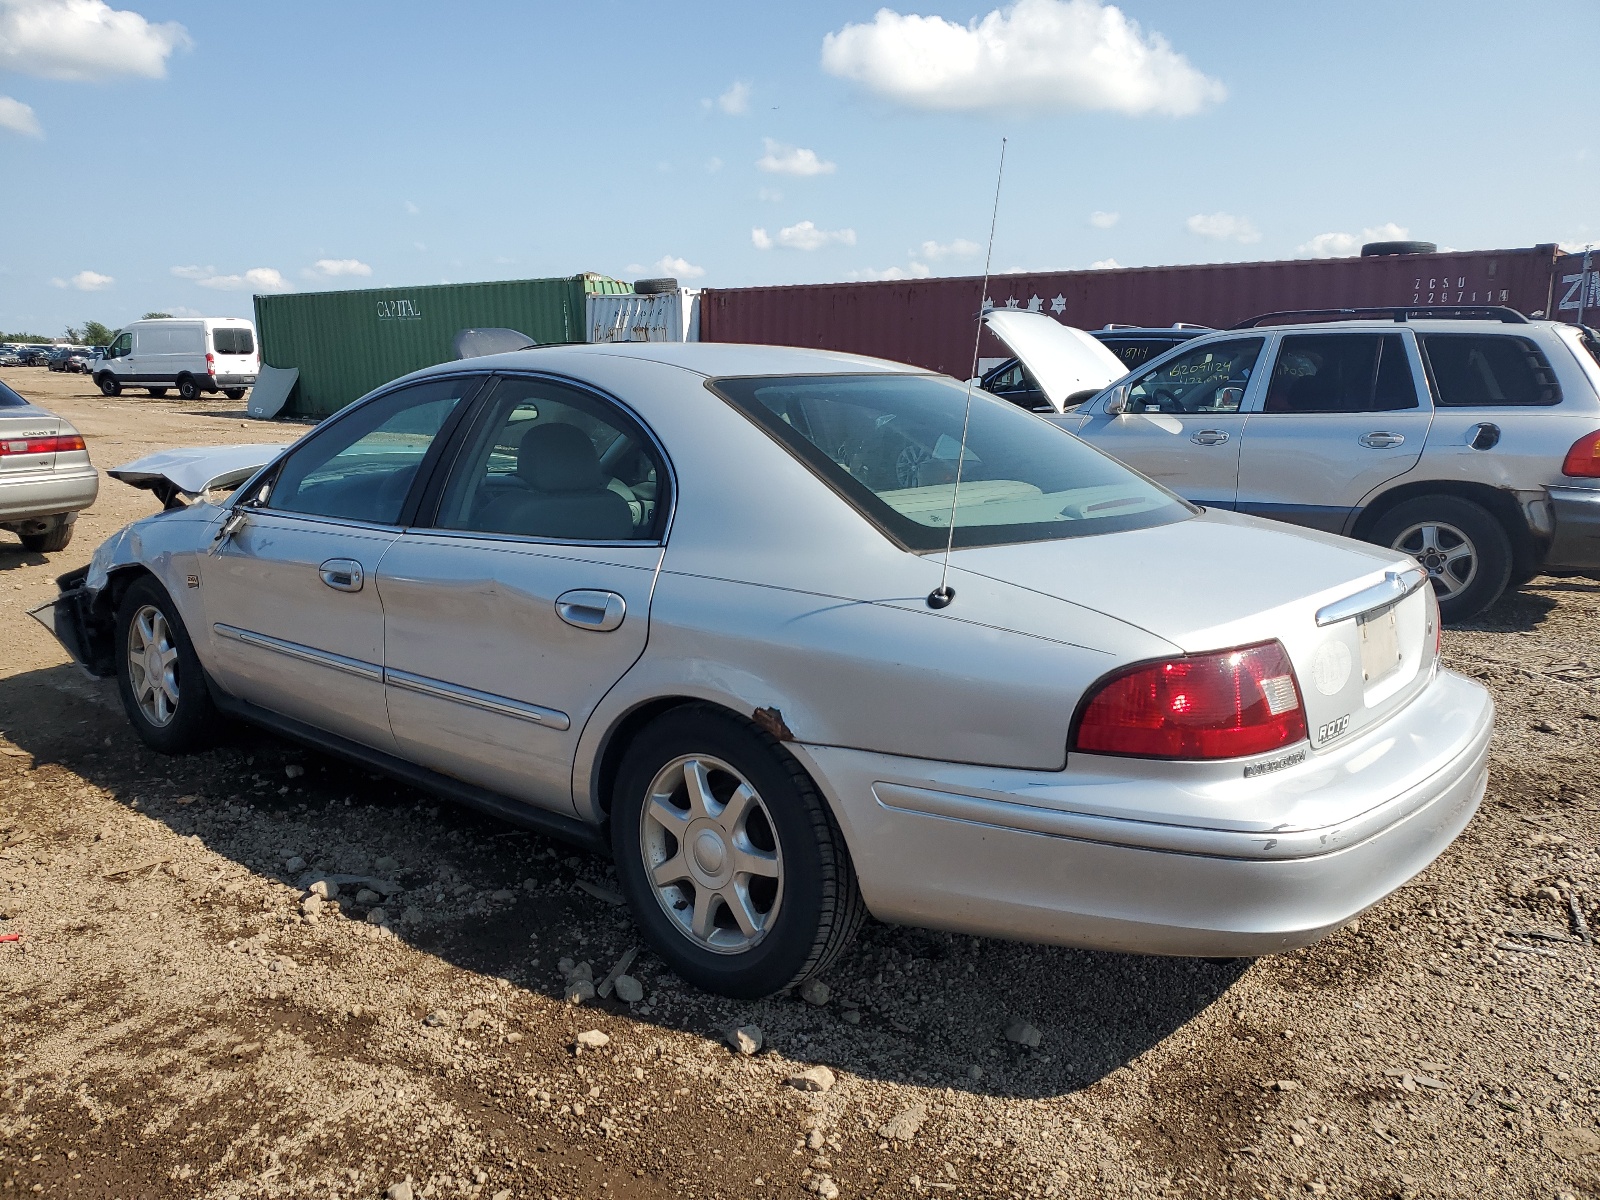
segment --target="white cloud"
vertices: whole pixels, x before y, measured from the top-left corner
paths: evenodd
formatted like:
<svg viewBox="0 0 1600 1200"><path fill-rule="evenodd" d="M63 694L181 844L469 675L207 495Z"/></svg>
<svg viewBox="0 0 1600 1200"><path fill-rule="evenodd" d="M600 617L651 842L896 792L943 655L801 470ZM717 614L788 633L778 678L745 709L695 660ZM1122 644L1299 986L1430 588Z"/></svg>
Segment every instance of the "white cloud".
<svg viewBox="0 0 1600 1200"><path fill-rule="evenodd" d="M9 96L0 96L0 129L5 129L26 136L42 138L43 134L32 107Z"/></svg>
<svg viewBox="0 0 1600 1200"><path fill-rule="evenodd" d="M1109 229L1116 225L1120 219L1120 214L1116 212L1098 211L1089 214L1089 223L1093 226L1100 229Z"/></svg>
<svg viewBox="0 0 1600 1200"><path fill-rule="evenodd" d="M698 279L706 274L705 268L693 264L681 257L666 255L650 265L650 269L656 271L662 276L669 276L681 279ZM630 265L629 274L643 274L644 268L639 268L637 272Z"/></svg>
<svg viewBox="0 0 1600 1200"><path fill-rule="evenodd" d="M725 115L743 115L748 112L751 86L748 82L736 81L716 99L716 105Z"/></svg>
<svg viewBox="0 0 1600 1200"><path fill-rule="evenodd" d="M89 270L84 270L65 280L57 278L51 280L52 285L59 288L72 288L76 290L88 292L101 291L113 286L115 282L114 277Z"/></svg>
<svg viewBox="0 0 1600 1200"><path fill-rule="evenodd" d="M372 268L368 264L356 259L325 259L318 259L312 266L303 270L301 274L308 278L319 279L360 276L367 277L372 274Z"/></svg>
<svg viewBox="0 0 1600 1200"><path fill-rule="evenodd" d="M881 7L870 24L849 24L823 38L822 68L903 105L936 110L1034 109L1039 110L1102 110L1127 114L1190 115L1226 97L1224 85L1197 70L1158 33L1147 34L1117 7L1099 0L1018 0L964 26L937 16L903 15Z"/></svg>
<svg viewBox="0 0 1600 1200"><path fill-rule="evenodd" d="M152 78L164 78L168 57L177 49L193 44L185 28L177 22L153 24L134 11L112 9L104 0L0 0L0 68L52 79L75 81L98 81L128 75Z"/></svg>
<svg viewBox="0 0 1600 1200"><path fill-rule="evenodd" d="M241 274L218 274L214 267L184 266L170 267L170 273L176 277L191 280L200 286L216 290L233 291L241 290L278 291L288 290L291 286L276 269L263 267L251 268Z"/></svg>
<svg viewBox="0 0 1600 1200"><path fill-rule="evenodd" d="M756 163L759 169L766 172L802 176L810 176L833 173L836 169L836 163L820 160L815 151L778 142L770 138L764 138L766 153Z"/></svg>
<svg viewBox="0 0 1600 1200"><path fill-rule="evenodd" d="M936 261L946 258L964 258L976 255L982 249L976 242L958 238L948 243L941 243L931 240L921 243L919 250L911 252L924 260Z"/></svg>
<svg viewBox="0 0 1600 1200"><path fill-rule="evenodd" d="M778 189L760 188L757 193L758 199L764 202L781 202L784 197L783 192Z"/></svg>
<svg viewBox="0 0 1600 1200"><path fill-rule="evenodd" d="M832 244L853 246L856 242L856 232L850 228L832 231L820 229L809 219L779 230L775 238L763 228L752 228L752 243L757 249L768 250L775 246L804 251L813 251Z"/></svg>
<svg viewBox="0 0 1600 1200"><path fill-rule="evenodd" d="M1121 269L1122 264L1113 258L1107 258L1102 260L1098 260L1091 263L1089 269L1094 270Z"/></svg>
<svg viewBox="0 0 1600 1200"><path fill-rule="evenodd" d="M1214 240L1239 242L1245 244L1261 241L1261 234L1248 219L1223 212L1212 214L1196 214L1187 219L1186 226L1191 233Z"/></svg>
<svg viewBox="0 0 1600 1200"><path fill-rule="evenodd" d="M1364 229L1360 235L1343 232L1330 232L1317 235L1296 248L1296 254L1319 258L1356 256L1363 244L1370 241L1405 240L1409 235L1408 230L1391 222L1380 226Z"/></svg>
<svg viewBox="0 0 1600 1200"><path fill-rule="evenodd" d="M847 272L846 279L852 281L889 281L928 277L932 270L925 264L912 261L906 268L895 267L879 270L870 268Z"/></svg>

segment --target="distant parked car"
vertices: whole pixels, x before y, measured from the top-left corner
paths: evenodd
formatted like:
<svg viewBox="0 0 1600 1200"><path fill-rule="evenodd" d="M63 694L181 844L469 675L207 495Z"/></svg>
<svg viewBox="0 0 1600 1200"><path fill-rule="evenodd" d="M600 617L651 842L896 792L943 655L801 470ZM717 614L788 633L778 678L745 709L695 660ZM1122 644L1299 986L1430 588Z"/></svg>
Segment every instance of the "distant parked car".
<svg viewBox="0 0 1600 1200"><path fill-rule="evenodd" d="M104 396L118 396L126 385L143 387L153 396L162 397L173 387L184 400L194 400L204 393L221 392L230 399L240 400L259 374L260 362L253 324L239 318L166 318L136 321L123 329L94 366L94 377Z"/></svg>
<svg viewBox="0 0 1600 1200"><path fill-rule="evenodd" d="M72 538L77 512L92 505L98 493L98 474L90 462L83 437L67 421L29 403L19 394L0 382L0 528L16 533L28 550L47 553L64 550Z"/></svg>
<svg viewBox="0 0 1600 1200"><path fill-rule="evenodd" d="M20 351L21 365L28 366L44 365L52 348L47 346L27 346Z"/></svg>
<svg viewBox="0 0 1600 1200"><path fill-rule="evenodd" d="M102 349L97 347L77 351L67 357L61 368L64 372L75 373L92 374L96 364L102 359Z"/></svg>
<svg viewBox="0 0 1600 1200"><path fill-rule="evenodd" d="M1412 555L1429 573L1446 619L1466 620L1540 571L1600 572L1600 339L1581 326L1529 319L1507 307L1425 307L1276 313L1194 338L1067 412L1061 403L1050 418L1195 503L1272 518L1364 540ZM1064 327L1039 314L1009 312L1003 320L1045 334ZM1011 342L1038 375L1049 362Z"/></svg>
<svg viewBox="0 0 1600 1200"><path fill-rule="evenodd" d="M70 358L87 352L87 348L74 346L55 347L47 356L46 365L50 371L65 372L73 369L68 365Z"/></svg>
<svg viewBox="0 0 1600 1200"><path fill-rule="evenodd" d="M8 349L0 350L0 366L19 366L23 365L21 355L17 351Z"/></svg>
<svg viewBox="0 0 1600 1200"><path fill-rule="evenodd" d="M1154 358L1202 333L1211 332L1209 327L1180 323L1168 327L1141 327L1126 325L1107 325L1103 329L1086 332L1104 345L1122 362L1126 371L1132 371ZM981 388L1031 411L1050 412L1054 409L1020 359L1013 357L986 372L978 383Z"/></svg>

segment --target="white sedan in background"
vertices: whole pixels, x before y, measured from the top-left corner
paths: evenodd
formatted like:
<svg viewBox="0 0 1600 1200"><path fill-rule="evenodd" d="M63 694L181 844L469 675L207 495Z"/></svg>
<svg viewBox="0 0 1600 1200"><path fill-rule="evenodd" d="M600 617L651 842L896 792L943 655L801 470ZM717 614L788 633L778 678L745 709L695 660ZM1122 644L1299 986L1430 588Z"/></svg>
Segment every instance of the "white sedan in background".
<svg viewBox="0 0 1600 1200"><path fill-rule="evenodd" d="M203 745L221 714L247 719L519 822L611 852L633 913L653 946L682 977L731 996L768 994L826 970L866 911L889 922L1122 951L1203 956L1252 955L1306 945L1348 921L1426 867L1467 823L1484 793L1493 708L1484 688L1440 668L1438 611L1424 573L1404 554L1187 503L1044 420L987 395L953 381L895 363L796 349L710 344L552 346L443 365L403 378L339 413L289 448L180 451L116 474L163 492L171 507L113 536L40 614L85 668L118 679L129 720L148 744L173 753ZM963 463L947 592L941 591L957 464Z"/></svg>

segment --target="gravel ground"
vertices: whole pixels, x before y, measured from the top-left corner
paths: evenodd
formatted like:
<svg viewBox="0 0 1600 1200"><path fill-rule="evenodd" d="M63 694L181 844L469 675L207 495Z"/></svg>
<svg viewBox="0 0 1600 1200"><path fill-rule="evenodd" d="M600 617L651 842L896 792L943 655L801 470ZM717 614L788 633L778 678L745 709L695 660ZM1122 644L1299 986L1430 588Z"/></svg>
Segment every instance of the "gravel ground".
<svg viewBox="0 0 1600 1200"><path fill-rule="evenodd" d="M1448 664L1485 682L1500 705L1489 796L1479 816L1435 866L1350 927L1308 951L1233 964L1130 957L980 940L871 924L827 980L829 993L737 1004L687 989L643 948L628 970L641 998L563 999L574 979L601 981L638 941L606 861L484 820L268 735L241 729L213 752L174 761L150 753L130 734L111 686L85 679L25 615L115 527L154 506L147 495L108 481L70 549L48 560L0 541L0 927L0 1002L0 1192L68 1197L444 1197L991 1197L1600 1197L1599 949L1576 936L1582 925L1598 932L1596 748L1600 748L1600 582L1539 578L1471 627L1445 633ZM164 445L285 439L301 429L245 420L237 405L101 399L77 378L13 369L0 377L76 422L102 467ZM335 901L303 903L302 881L321 872L348 875ZM731 1048L729 1030L755 1025L762 1037L754 1055Z"/></svg>

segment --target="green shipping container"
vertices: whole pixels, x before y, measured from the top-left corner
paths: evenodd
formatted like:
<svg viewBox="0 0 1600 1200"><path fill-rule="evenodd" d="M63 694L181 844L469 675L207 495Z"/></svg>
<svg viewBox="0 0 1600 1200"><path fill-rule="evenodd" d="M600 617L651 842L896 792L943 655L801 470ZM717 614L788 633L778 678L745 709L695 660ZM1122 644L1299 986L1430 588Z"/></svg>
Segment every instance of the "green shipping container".
<svg viewBox="0 0 1600 1200"><path fill-rule="evenodd" d="M406 373L453 359L455 335L464 328L514 328L541 344L585 341L587 294L632 291L625 283L592 273L573 277L254 296L254 311L264 364L280 368L299 368L299 379L284 409L285 415L328 416L373 389Z"/></svg>

